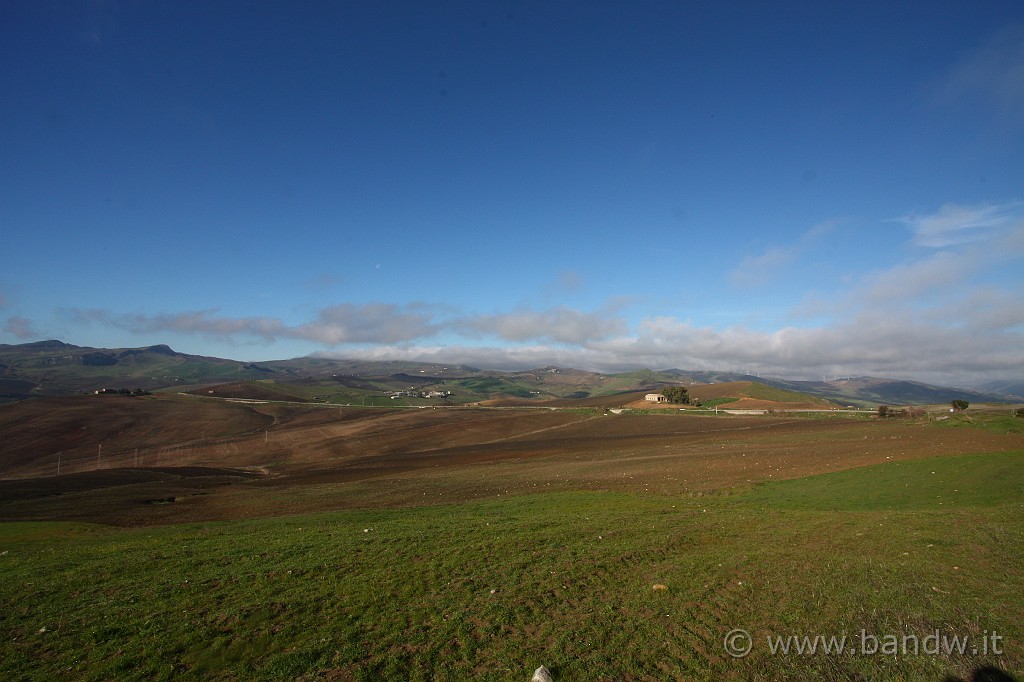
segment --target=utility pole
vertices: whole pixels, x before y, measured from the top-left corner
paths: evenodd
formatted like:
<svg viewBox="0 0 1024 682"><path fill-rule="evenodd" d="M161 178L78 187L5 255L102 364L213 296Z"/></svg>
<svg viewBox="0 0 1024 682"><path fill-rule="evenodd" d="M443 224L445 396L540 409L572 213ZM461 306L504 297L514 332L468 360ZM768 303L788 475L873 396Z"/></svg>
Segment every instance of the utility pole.
<svg viewBox="0 0 1024 682"><path fill-rule="evenodd" d="M98 445L97 462L96 466L97 470L100 466L100 464L102 449L102 443Z"/></svg>
<svg viewBox="0 0 1024 682"><path fill-rule="evenodd" d="M61 457L62 453L58 451L57 472L57 476L60 476L61 464Z"/></svg>

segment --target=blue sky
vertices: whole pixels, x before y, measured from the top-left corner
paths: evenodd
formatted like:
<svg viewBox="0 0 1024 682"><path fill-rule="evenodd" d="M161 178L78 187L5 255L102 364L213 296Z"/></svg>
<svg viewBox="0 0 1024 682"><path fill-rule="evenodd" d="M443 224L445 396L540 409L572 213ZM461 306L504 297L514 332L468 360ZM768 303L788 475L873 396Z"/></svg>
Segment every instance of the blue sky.
<svg viewBox="0 0 1024 682"><path fill-rule="evenodd" d="M840 375L882 375L964 385L1024 375L1024 6L1017 2L578 2L507 3L39 2L0 3L0 212L4 266L0 272L0 343L57 338L80 345L127 348L165 342L183 352L259 361L322 353L348 357L439 360L495 368L560 365L607 371L636 368L735 369L800 378Z"/></svg>

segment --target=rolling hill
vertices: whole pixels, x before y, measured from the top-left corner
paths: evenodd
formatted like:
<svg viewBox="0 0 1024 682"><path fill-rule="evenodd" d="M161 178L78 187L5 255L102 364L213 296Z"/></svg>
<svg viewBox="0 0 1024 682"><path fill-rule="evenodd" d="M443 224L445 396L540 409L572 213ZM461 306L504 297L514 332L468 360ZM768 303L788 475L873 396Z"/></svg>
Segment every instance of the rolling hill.
<svg viewBox="0 0 1024 682"><path fill-rule="evenodd" d="M459 404L493 400L596 400L595 404L618 403L618 395L633 392L656 392L670 385L703 386L734 382L751 382L844 405L862 406L947 403L957 398L975 402L1020 402L1021 384L1006 381L992 387L989 393L882 378L851 378L828 381L799 381L773 377L757 377L739 373L671 369L659 371L645 370L606 374L552 366L520 371L496 371L455 364L339 359L313 356L255 363L180 353L166 345L111 349L85 347L52 340L18 345L0 344L0 403L33 397L83 394L106 388L200 393L220 385L231 384L230 392L240 397L351 404L423 404L431 400ZM244 385L250 382L262 382L259 388Z"/></svg>
<svg viewBox="0 0 1024 682"><path fill-rule="evenodd" d="M15 345L0 344L0 400L16 400L34 396L79 394L107 388L139 388L151 390L202 383L265 378L268 372L258 366L236 361L178 353L165 344L142 348L104 349L77 346L54 340Z"/></svg>
<svg viewBox="0 0 1024 682"><path fill-rule="evenodd" d="M691 396L706 405L721 405L730 409L748 409L752 410L769 409L833 409L840 406L835 402L809 394L775 387L764 383L752 381L739 381L695 386L690 389Z"/></svg>
<svg viewBox="0 0 1024 682"><path fill-rule="evenodd" d="M815 396L843 405L870 407L879 405L944 404L956 399L964 399L970 402L1020 402L1021 398L1008 390L999 390L1004 387L1021 386L1010 382L994 386L984 391L936 386L914 381L872 377L853 377L822 381L805 381L729 372L691 371L672 369L662 373L676 378L677 383L690 384L708 384L728 382L753 381L777 388Z"/></svg>

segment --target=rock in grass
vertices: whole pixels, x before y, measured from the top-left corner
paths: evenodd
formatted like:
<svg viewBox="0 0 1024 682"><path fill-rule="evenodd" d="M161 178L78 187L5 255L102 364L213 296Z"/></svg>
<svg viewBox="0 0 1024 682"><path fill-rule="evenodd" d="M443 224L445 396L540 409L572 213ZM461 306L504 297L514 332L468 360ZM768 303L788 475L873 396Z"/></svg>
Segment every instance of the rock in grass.
<svg viewBox="0 0 1024 682"><path fill-rule="evenodd" d="M548 669L544 666L540 666L535 672L530 682L553 682L553 679Z"/></svg>
<svg viewBox="0 0 1024 682"><path fill-rule="evenodd" d="M661 584L654 584L653 586L653 590L658 591L666 591L669 589L667 585Z"/></svg>

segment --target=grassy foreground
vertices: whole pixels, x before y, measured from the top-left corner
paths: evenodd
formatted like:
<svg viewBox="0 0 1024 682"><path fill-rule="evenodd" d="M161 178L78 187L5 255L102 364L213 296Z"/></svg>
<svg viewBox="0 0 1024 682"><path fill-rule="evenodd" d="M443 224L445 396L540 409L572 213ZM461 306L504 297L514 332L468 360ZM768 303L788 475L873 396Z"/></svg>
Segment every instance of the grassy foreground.
<svg viewBox="0 0 1024 682"><path fill-rule="evenodd" d="M145 679L528 680L533 669L544 663L562 680L760 679L941 680L948 675L964 677L987 663L1018 675L1024 668L1024 453L935 458L887 464L762 486L730 496L686 498L603 492L541 494L448 506L330 513L309 516L138 529L55 523L0 523L0 632L0 677L7 679ZM773 637L847 637L850 648L912 636L920 642L934 634L971 639L964 652L771 653ZM722 642L737 627L750 633L751 652L740 659L727 655Z"/></svg>

